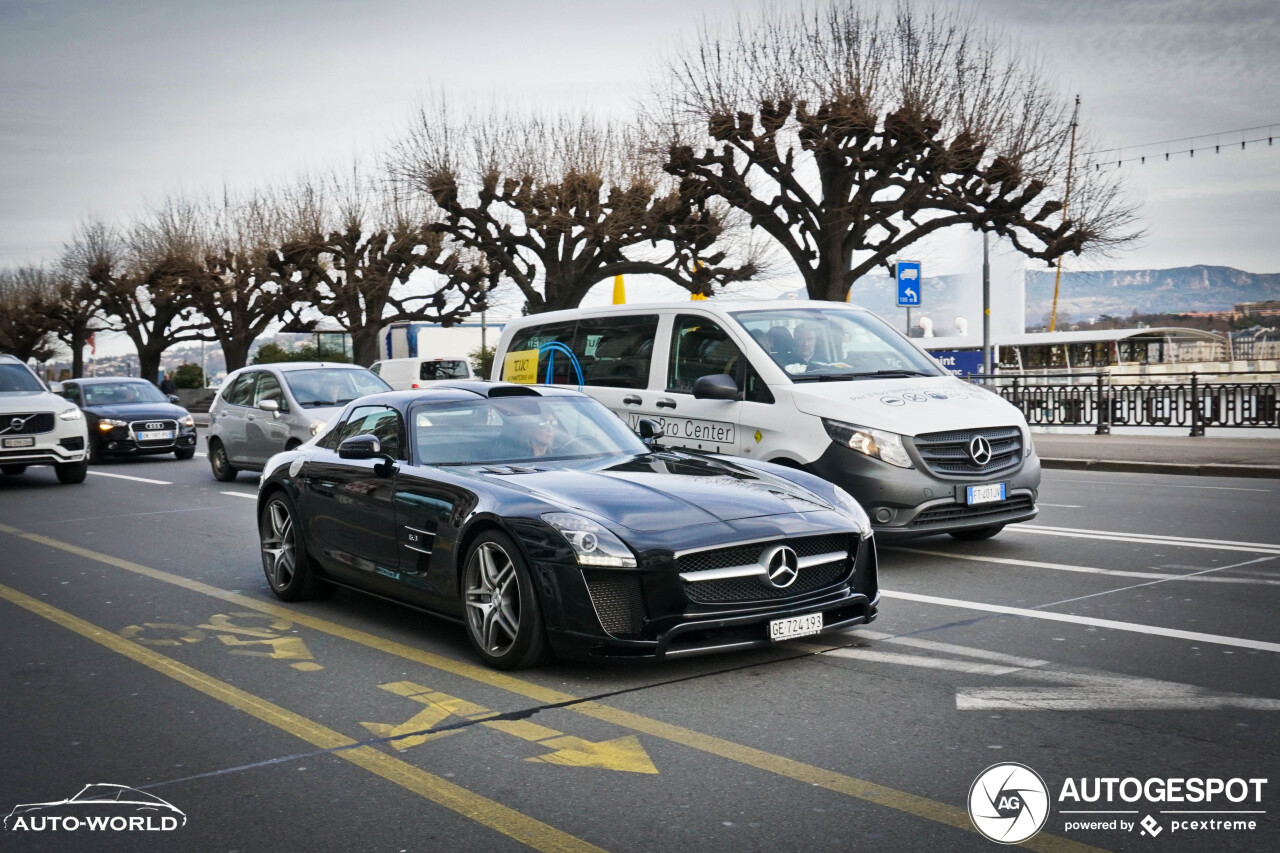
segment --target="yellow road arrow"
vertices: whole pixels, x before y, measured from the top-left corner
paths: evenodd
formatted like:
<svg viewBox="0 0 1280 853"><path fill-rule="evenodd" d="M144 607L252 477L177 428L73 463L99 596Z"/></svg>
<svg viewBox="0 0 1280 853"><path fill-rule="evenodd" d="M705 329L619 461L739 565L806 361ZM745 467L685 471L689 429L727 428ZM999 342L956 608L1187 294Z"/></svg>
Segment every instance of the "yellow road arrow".
<svg viewBox="0 0 1280 853"><path fill-rule="evenodd" d="M458 731L425 732L452 717L468 720L481 721L482 725L549 748L551 752L525 760L531 762L649 774L659 773L635 734L600 742L587 741L532 722L517 720L484 720L497 715L493 711L415 683L406 681L379 685L383 689L427 706L401 725L364 722L363 726L379 737L399 737L390 744L400 751Z"/></svg>

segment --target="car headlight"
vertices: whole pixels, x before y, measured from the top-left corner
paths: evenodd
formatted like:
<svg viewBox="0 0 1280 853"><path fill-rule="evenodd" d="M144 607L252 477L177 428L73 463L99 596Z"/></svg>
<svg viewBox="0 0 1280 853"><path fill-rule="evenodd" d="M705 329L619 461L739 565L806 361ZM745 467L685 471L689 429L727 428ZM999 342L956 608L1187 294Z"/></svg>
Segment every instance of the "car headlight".
<svg viewBox="0 0 1280 853"><path fill-rule="evenodd" d="M98 428L103 431L108 431L116 427L128 427L128 422L123 420L103 418L98 422Z"/></svg>
<svg viewBox="0 0 1280 853"><path fill-rule="evenodd" d="M572 513L546 513L541 518L556 529L570 544L580 565L633 568L637 565L636 558L629 548L608 529L589 519Z"/></svg>
<svg viewBox="0 0 1280 853"><path fill-rule="evenodd" d="M67 421L74 421L83 419L83 413L78 407L61 412L58 416L60 420Z"/></svg>
<svg viewBox="0 0 1280 853"><path fill-rule="evenodd" d="M186 427L190 428L194 428L195 424L194 420L192 416L188 415L188 416L181 420L181 424Z"/></svg>
<svg viewBox="0 0 1280 853"><path fill-rule="evenodd" d="M872 535L871 521L868 515L858 502L847 491L835 485L834 490L835 504L836 508L852 518L857 524L861 534L861 538L866 539Z"/></svg>
<svg viewBox="0 0 1280 853"><path fill-rule="evenodd" d="M830 438L835 442L868 456L880 459L897 467L910 468L914 467L903 443L902 436L882 430L863 427L824 418L823 423Z"/></svg>
<svg viewBox="0 0 1280 853"><path fill-rule="evenodd" d="M1031 433L1028 427L1023 430L1024 446L1024 458L1028 457L1032 454L1034 447Z"/></svg>
<svg viewBox="0 0 1280 853"><path fill-rule="evenodd" d="M313 437L320 434L324 429L328 422L316 419L312 421L310 425L310 432Z"/></svg>

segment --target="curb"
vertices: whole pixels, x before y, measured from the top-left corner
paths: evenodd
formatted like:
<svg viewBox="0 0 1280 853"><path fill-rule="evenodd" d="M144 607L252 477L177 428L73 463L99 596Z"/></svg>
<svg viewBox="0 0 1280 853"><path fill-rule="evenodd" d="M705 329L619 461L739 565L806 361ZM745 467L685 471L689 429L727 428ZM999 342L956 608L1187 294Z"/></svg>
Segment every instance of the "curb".
<svg viewBox="0 0 1280 853"><path fill-rule="evenodd" d="M1280 466L1237 465L1216 463L1193 464L1105 460L1040 458L1041 468L1109 472L1171 474L1189 476L1235 477L1240 478L1271 478L1280 479Z"/></svg>

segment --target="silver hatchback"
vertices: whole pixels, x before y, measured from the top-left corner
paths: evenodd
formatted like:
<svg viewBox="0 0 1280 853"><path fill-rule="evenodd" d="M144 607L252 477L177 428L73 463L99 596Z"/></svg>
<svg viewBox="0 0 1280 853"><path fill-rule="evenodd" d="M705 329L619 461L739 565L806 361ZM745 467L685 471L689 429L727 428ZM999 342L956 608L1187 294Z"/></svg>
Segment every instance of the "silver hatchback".
<svg viewBox="0 0 1280 853"><path fill-rule="evenodd" d="M366 368L354 365L322 362L288 362L246 367L232 373L223 384L209 411L208 456L214 477L223 482L234 480L240 470L262 471L270 456L302 444L321 432L330 419L341 412L346 404L361 396L391 390L387 383Z"/></svg>

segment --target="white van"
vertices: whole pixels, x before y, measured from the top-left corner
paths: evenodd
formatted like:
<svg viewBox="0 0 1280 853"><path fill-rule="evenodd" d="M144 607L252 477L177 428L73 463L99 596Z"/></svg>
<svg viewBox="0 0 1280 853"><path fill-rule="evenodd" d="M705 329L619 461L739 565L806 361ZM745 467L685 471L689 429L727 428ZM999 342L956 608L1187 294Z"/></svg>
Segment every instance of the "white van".
<svg viewBox="0 0 1280 853"><path fill-rule="evenodd" d="M660 422L666 445L747 457L805 469L845 488L864 505L878 534L913 536L945 532L962 539L983 539L997 534L1006 524L1034 519L1041 472L1023 413L996 394L956 379L910 340L869 311L844 303L797 301L730 301L714 300L577 309L523 317L507 324L496 348L493 380L577 385L636 427L642 417Z"/></svg>
<svg viewBox="0 0 1280 853"><path fill-rule="evenodd" d="M407 390L421 387L426 383L436 381L474 378L475 375L467 358L460 356L455 357L416 358L402 358L382 360L374 363L370 368L395 390Z"/></svg>

